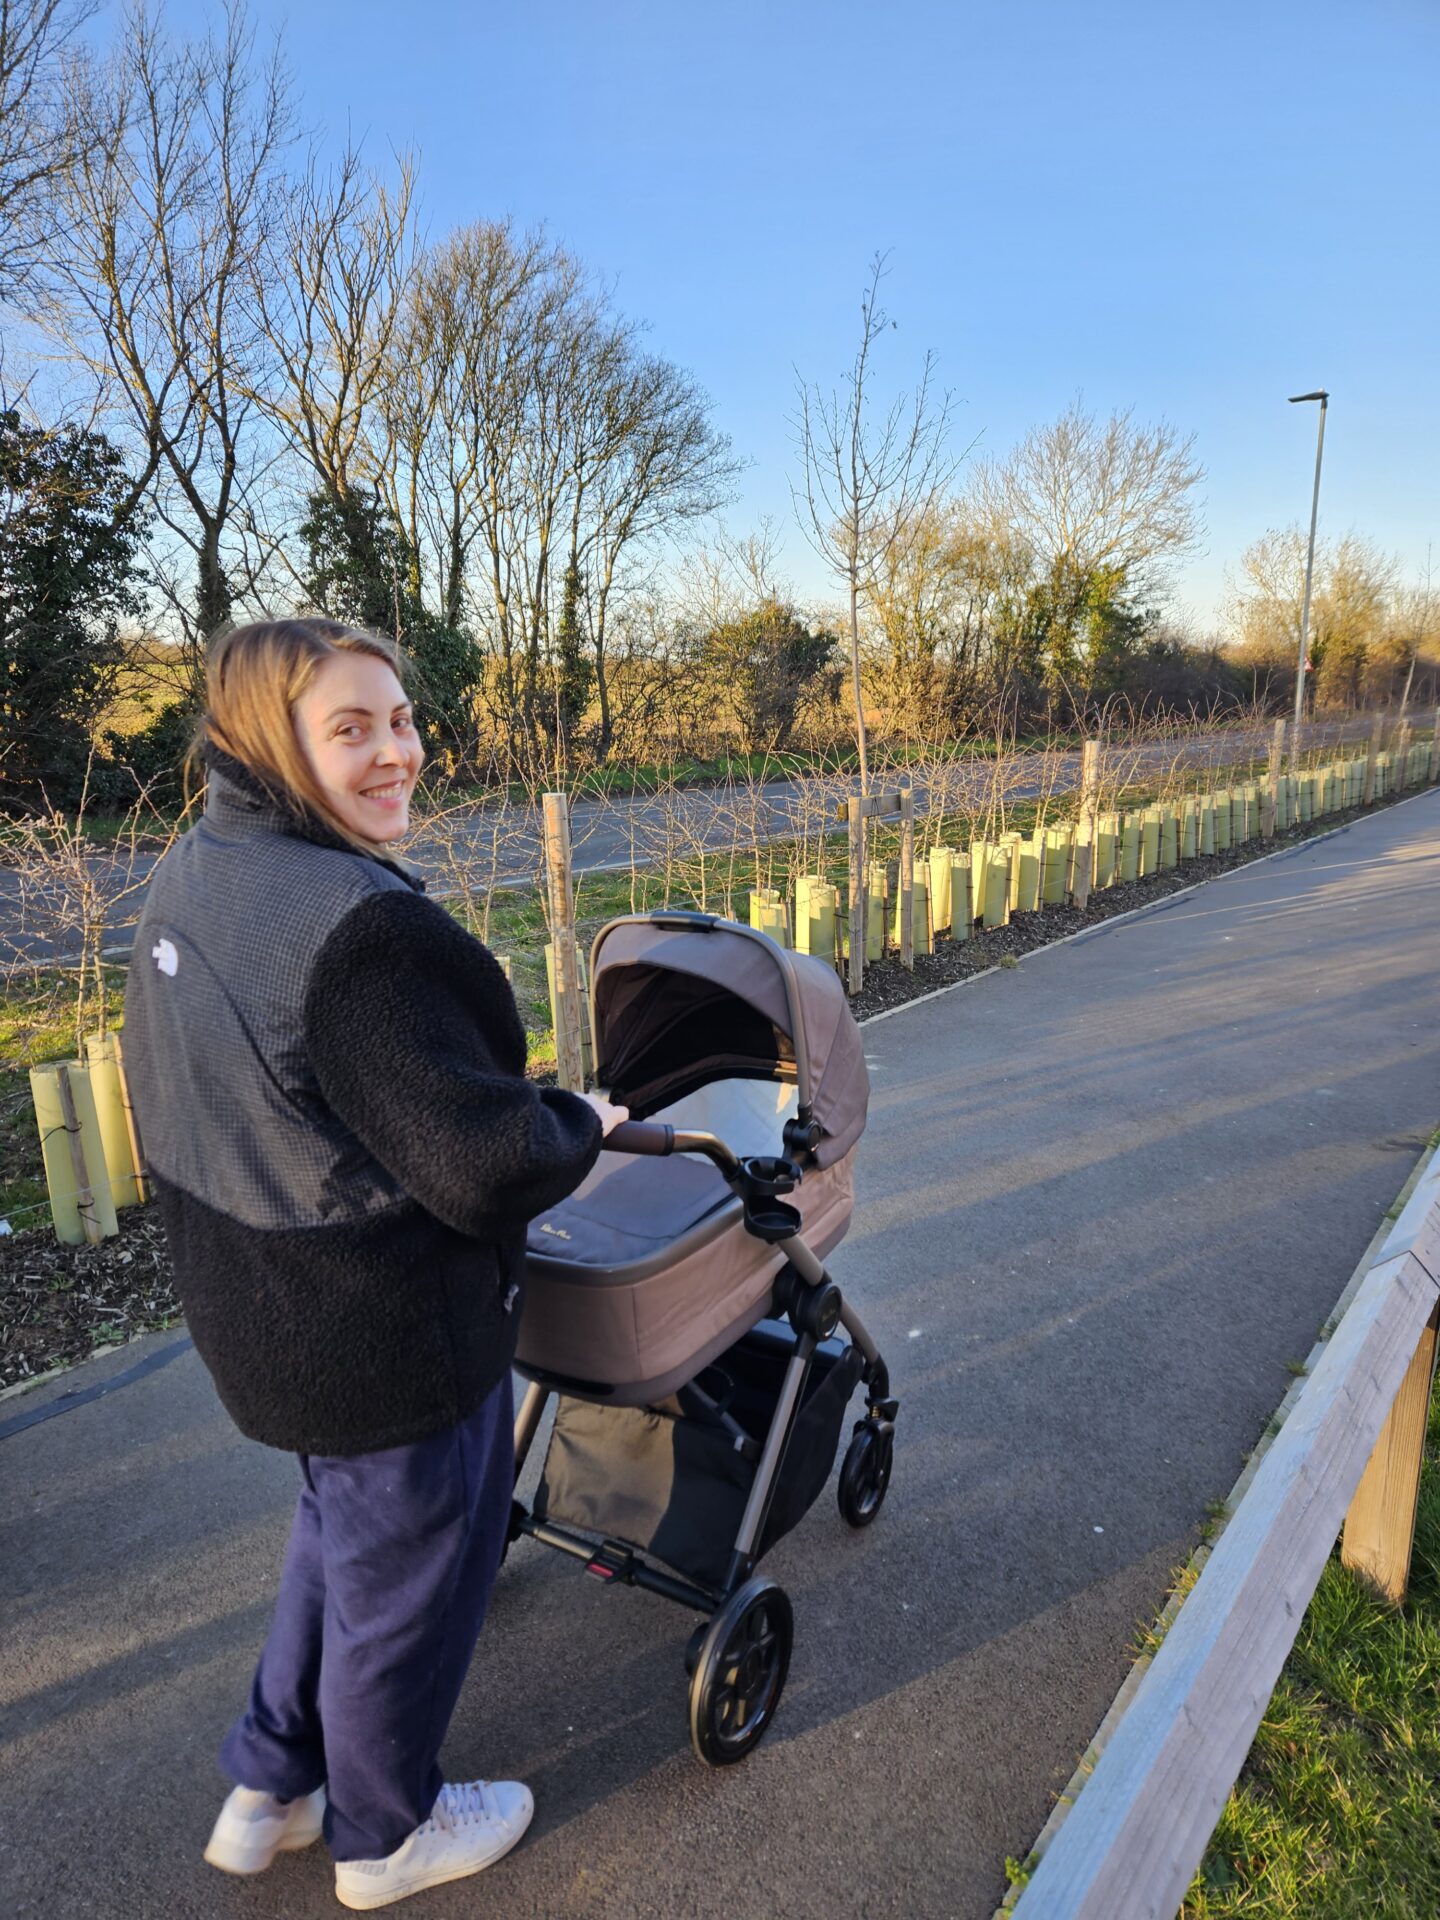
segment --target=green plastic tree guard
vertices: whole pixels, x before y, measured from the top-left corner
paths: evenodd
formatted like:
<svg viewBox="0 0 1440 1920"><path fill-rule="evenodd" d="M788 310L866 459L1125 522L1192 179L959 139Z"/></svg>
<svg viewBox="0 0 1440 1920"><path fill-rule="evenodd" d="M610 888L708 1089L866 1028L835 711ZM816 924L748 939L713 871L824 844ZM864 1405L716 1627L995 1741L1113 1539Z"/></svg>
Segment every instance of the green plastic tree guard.
<svg viewBox="0 0 1440 1920"><path fill-rule="evenodd" d="M1038 832L1019 842L1012 860L1012 911L1030 912L1036 910L1040 903L1043 854L1043 832Z"/></svg>
<svg viewBox="0 0 1440 1920"><path fill-rule="evenodd" d="M912 885L912 940L914 953L930 953L934 951L933 931L929 903L928 864L917 861L914 866ZM900 890L897 884L893 913L892 932L893 943L898 950L901 942L901 908Z"/></svg>
<svg viewBox="0 0 1440 1920"><path fill-rule="evenodd" d="M837 956L838 888L819 875L798 877L796 884L795 941L796 949L834 964Z"/></svg>
<svg viewBox="0 0 1440 1920"><path fill-rule="evenodd" d="M885 863L873 862L867 866L866 883L867 896L865 957L867 964L877 962L883 957L884 947L888 869Z"/></svg>
<svg viewBox="0 0 1440 1920"><path fill-rule="evenodd" d="M1068 827L1046 829L1044 840L1041 897L1046 906L1063 904L1065 898L1073 830Z"/></svg>
<svg viewBox="0 0 1440 1920"><path fill-rule="evenodd" d="M1139 864L1139 877L1147 877L1154 874L1158 867L1160 834L1160 823L1158 809L1145 809L1141 817Z"/></svg>
<svg viewBox="0 0 1440 1920"><path fill-rule="evenodd" d="M948 847L938 846L931 849L928 856L928 875L931 925L935 935L949 929L951 921L952 873L954 850Z"/></svg>
<svg viewBox="0 0 1440 1920"><path fill-rule="evenodd" d="M1172 805L1161 808L1161 822L1160 865L1167 870L1177 867L1179 857L1179 823L1176 809Z"/></svg>
<svg viewBox="0 0 1440 1920"><path fill-rule="evenodd" d="M1120 879L1123 884L1135 881L1139 876L1141 833L1141 823L1138 815L1125 817L1120 834Z"/></svg>
<svg viewBox="0 0 1440 1920"><path fill-rule="evenodd" d="M1219 853L1229 850L1232 844L1232 819L1231 796L1229 790L1220 790L1213 796L1214 808L1214 852Z"/></svg>
<svg viewBox="0 0 1440 1920"><path fill-rule="evenodd" d="M990 856L993 850L991 844L985 841L972 842L969 852L971 862L970 879L970 909L972 925L984 922L985 892Z"/></svg>
<svg viewBox="0 0 1440 1920"><path fill-rule="evenodd" d="M971 903L971 854L967 852L953 854L951 869L950 890L951 907L950 926L951 938L955 940L969 939L972 924Z"/></svg>
<svg viewBox="0 0 1440 1920"><path fill-rule="evenodd" d="M1116 876L1118 848L1118 818L1113 814L1100 814L1096 821L1096 862L1095 885L1097 890L1113 884Z"/></svg>

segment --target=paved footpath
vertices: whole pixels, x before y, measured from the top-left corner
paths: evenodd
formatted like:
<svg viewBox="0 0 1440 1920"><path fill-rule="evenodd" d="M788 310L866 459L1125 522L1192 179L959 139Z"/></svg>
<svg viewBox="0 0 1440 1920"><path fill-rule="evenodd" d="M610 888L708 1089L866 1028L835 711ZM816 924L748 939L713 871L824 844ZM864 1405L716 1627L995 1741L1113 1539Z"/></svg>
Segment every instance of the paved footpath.
<svg viewBox="0 0 1440 1920"><path fill-rule="evenodd" d="M896 1476L881 1519L851 1536L828 1495L768 1563L796 1603L796 1659L776 1727L745 1766L712 1774L691 1758L683 1717L686 1616L651 1597L607 1590L528 1542L512 1554L444 1756L453 1775L513 1771L534 1784L539 1810L531 1838L492 1874L423 1896L414 1915L766 1920L771 1916L987 1916L1003 1891L1003 1856L1024 1853L1122 1678L1133 1636L1194 1544L1206 1502L1224 1495L1440 1116L1440 792L1430 794L876 1023L866 1031L875 1089L856 1224L834 1264L889 1355L902 1409ZM293 1463L234 1437L191 1351L140 1380L0 1441L0 1914L180 1920L338 1913L322 1849L283 1859L256 1883L227 1882L198 1859L221 1789L212 1758L264 1632L295 1487ZM171 1334L0 1406L0 1423L175 1344Z"/></svg>

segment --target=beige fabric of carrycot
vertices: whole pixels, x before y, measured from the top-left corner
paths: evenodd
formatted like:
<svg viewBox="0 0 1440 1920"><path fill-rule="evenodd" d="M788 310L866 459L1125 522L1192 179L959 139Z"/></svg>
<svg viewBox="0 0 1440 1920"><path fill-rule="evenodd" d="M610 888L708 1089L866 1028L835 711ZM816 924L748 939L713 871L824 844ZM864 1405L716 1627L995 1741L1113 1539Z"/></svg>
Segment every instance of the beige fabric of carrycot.
<svg viewBox="0 0 1440 1920"><path fill-rule="evenodd" d="M739 1153L790 1157L801 1165L802 1181L788 1200L800 1210L804 1242L822 1259L844 1238L853 1208L852 1154L865 1125L869 1088L860 1037L838 978L823 962L785 952L763 934L702 916L661 915L616 921L601 932L591 954L597 1081L638 1118L714 1133ZM608 1152L576 1192L531 1224L527 1245L527 1284L516 1362L580 1395L626 1406L654 1403L691 1379L766 1314L786 1252L745 1232L742 1204L710 1161L683 1155L655 1159ZM792 1119L819 1130L812 1152L786 1145L785 1124Z"/></svg>
<svg viewBox="0 0 1440 1920"><path fill-rule="evenodd" d="M678 1156L664 1161L605 1153L577 1192L531 1225L528 1242L526 1291L516 1358L521 1370L538 1370L577 1395L619 1405L651 1405L691 1379L765 1315L785 1254L744 1231L741 1204L713 1167ZM853 1208L852 1153L826 1168L811 1170L790 1199L801 1211L805 1241L822 1259L843 1239Z"/></svg>

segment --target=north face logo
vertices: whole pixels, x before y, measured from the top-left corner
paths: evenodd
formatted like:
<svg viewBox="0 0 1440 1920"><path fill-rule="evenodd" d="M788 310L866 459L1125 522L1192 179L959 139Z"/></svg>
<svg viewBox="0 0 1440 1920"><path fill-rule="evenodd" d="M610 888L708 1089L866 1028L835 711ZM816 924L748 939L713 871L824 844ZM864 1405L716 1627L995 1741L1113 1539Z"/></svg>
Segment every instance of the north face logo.
<svg viewBox="0 0 1440 1920"><path fill-rule="evenodd" d="M161 972L172 977L176 975L178 966L178 954L175 945L163 937L152 950L152 956Z"/></svg>

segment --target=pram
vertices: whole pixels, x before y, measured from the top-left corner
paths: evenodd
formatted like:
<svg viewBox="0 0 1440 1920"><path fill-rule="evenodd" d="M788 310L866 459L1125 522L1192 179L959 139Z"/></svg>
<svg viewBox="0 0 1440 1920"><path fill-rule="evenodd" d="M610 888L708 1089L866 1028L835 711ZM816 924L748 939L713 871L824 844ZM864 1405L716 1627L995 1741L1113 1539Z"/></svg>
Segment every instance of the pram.
<svg viewBox="0 0 1440 1920"><path fill-rule="evenodd" d="M866 1412L854 1425L837 1486L841 1515L857 1529L876 1518L891 1477L896 1404L880 1352L822 1264L850 1225L853 1155L865 1123L869 1087L859 1032L835 971L746 927L703 914L665 911L614 920L594 940L590 969L595 1080L634 1117L611 1131L597 1167L571 1197L531 1224L517 1368L528 1384L515 1423L517 1481L552 1394L558 1402L541 1478L529 1509L516 1500L510 1529L583 1560L592 1576L657 1592L706 1616L688 1645L690 1735L697 1755L712 1766L743 1759L769 1726L786 1678L793 1639L793 1610L781 1586L756 1571L761 1555L804 1516L830 1476L849 1400L863 1382Z"/></svg>

